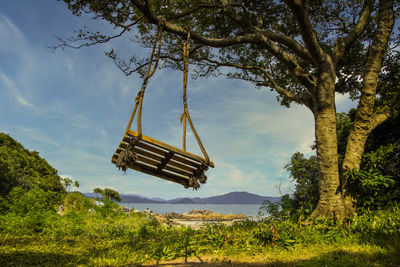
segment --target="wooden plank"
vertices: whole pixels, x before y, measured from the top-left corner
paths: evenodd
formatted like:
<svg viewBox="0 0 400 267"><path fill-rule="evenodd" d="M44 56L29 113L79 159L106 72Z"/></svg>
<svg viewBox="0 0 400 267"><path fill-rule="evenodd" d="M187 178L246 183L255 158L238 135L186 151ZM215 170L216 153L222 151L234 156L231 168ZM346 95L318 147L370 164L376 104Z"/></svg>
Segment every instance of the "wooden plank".
<svg viewBox="0 0 400 267"><path fill-rule="evenodd" d="M160 155L163 157L168 153L168 150L160 148L160 147L152 145L142 140L135 144L135 147L140 147L147 150ZM132 137L126 136L124 136L123 141L124 142L128 144L131 141Z"/></svg>
<svg viewBox="0 0 400 267"><path fill-rule="evenodd" d="M202 162L207 162L204 158L182 150L157 140L144 135L142 135L142 140L150 143L158 147L160 147L167 150L172 151L180 155ZM138 133L134 131L130 130L128 130L127 135L130 136L137 137ZM210 167L214 167L214 163L210 161Z"/></svg>
<svg viewBox="0 0 400 267"><path fill-rule="evenodd" d="M197 161L195 161L191 160L186 157L182 157L181 155L176 155L178 154L174 155L173 160L174 160L180 163L191 166L197 169L200 165L201 167L201 162Z"/></svg>
<svg viewBox="0 0 400 267"><path fill-rule="evenodd" d="M147 143L141 141L134 147L139 147L146 150L151 152L162 156L163 157L167 156L168 150L160 149L160 148Z"/></svg>
<svg viewBox="0 0 400 267"><path fill-rule="evenodd" d="M174 154L174 152L169 152L166 156L160 163L157 167L157 171L155 172L160 173L167 164Z"/></svg>
<svg viewBox="0 0 400 267"><path fill-rule="evenodd" d="M150 153L153 155L155 155L154 157L161 158L161 159L165 157L167 155L168 151L161 150L157 148L155 148L145 143L140 142L139 144L135 146L135 149L139 151L143 151L143 154ZM150 155L148 156L150 157ZM151 156L152 157L154 156Z"/></svg>
<svg viewBox="0 0 400 267"><path fill-rule="evenodd" d="M152 153L142 149L143 148L135 147L135 151L136 153L146 157L151 158L157 161L162 161L163 157L157 154Z"/></svg>
<svg viewBox="0 0 400 267"><path fill-rule="evenodd" d="M157 166L161 163L158 161L156 161L152 159L144 157L140 155L138 155L138 160L151 165Z"/></svg>
<svg viewBox="0 0 400 267"><path fill-rule="evenodd" d="M194 173L194 171L196 171L199 165L196 164L192 165L188 165L181 162L176 161L172 158L168 163L169 166L171 166L184 170L188 173ZM160 161L164 158L160 156L160 155L149 152L139 147L135 147L135 150L139 156L140 155L162 162ZM116 151L116 154L120 154L121 152L125 150L125 149L119 147Z"/></svg>
<svg viewBox="0 0 400 267"><path fill-rule="evenodd" d="M180 176L169 173L164 171L159 174L155 173L155 170L145 165L141 164L135 164L132 166L130 166L130 168L153 176L173 182L181 184L185 186L189 186L189 182L188 179L180 177Z"/></svg>
<svg viewBox="0 0 400 267"><path fill-rule="evenodd" d="M128 145L128 144L122 141L119 146L119 148L126 149Z"/></svg>
<svg viewBox="0 0 400 267"><path fill-rule="evenodd" d="M166 170L173 171L171 172L177 173L182 175L187 176L187 178L191 177L191 175L192 177L194 172L191 172L177 168L173 167L168 164L163 168Z"/></svg>
<svg viewBox="0 0 400 267"><path fill-rule="evenodd" d="M147 150L153 153L160 155L161 157L165 157L165 156L168 152L168 150L162 149L158 147L147 143L142 140L136 144L135 143L135 147L139 147L143 149ZM121 148L126 148L131 139L130 137L124 136L123 140L120 145Z"/></svg>
<svg viewBox="0 0 400 267"><path fill-rule="evenodd" d="M166 170L185 176L188 178L194 174L197 170L198 169L195 169L191 171L183 170L184 169L175 168L174 166L170 166L171 161L169 161L169 162L165 167ZM151 160L153 159L148 159L139 155L138 154L139 161L152 165L155 169L159 162L155 161ZM114 154L112 158L112 163L114 163L115 164L117 160L118 154Z"/></svg>
<svg viewBox="0 0 400 267"><path fill-rule="evenodd" d="M162 162L163 157L157 154L152 153L142 149L143 148L135 147L135 152L139 155L141 155L152 159L158 161ZM125 150L125 148L123 148L119 147L119 149L118 147L115 153L117 154L121 154L120 153Z"/></svg>
<svg viewBox="0 0 400 267"><path fill-rule="evenodd" d="M177 174L173 174L173 173L167 171L163 171L159 174L155 173L156 167L150 166L146 164L143 164L139 162L137 162L133 165L129 166L131 169L151 175L162 179L177 183L187 187L189 186L189 182L187 177L183 177ZM115 163L118 155L114 154L112 158L112 163L116 164Z"/></svg>
<svg viewBox="0 0 400 267"><path fill-rule="evenodd" d="M194 171L198 168L197 167L189 165L184 164L180 162L175 161L173 158L169 161L168 165L181 169L185 170L192 173Z"/></svg>

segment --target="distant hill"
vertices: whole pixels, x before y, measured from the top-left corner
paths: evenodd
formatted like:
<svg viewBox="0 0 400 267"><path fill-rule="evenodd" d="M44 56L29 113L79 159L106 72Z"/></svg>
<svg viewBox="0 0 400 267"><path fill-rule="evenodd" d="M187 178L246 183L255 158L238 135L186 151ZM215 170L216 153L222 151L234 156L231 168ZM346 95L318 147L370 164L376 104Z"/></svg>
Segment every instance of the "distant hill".
<svg viewBox="0 0 400 267"><path fill-rule="evenodd" d="M280 197L263 196L246 192L231 192L223 195L221 195L203 198L178 198L169 200L165 200L158 198L149 198L134 194L121 194L122 203L149 203L172 204L262 204L263 200L268 200L272 202L280 201ZM92 193L86 193L85 195L89 197L94 198L96 194Z"/></svg>
<svg viewBox="0 0 400 267"><path fill-rule="evenodd" d="M263 196L246 192L232 192L222 195L204 198L198 198L194 199L195 203L200 204L262 204L263 200L268 200L272 202L280 201L280 197L275 197Z"/></svg>
<svg viewBox="0 0 400 267"><path fill-rule="evenodd" d="M50 165L46 160L39 156L39 152L35 151L30 151L17 141L8 135L0 132L0 196L6 197L13 188L18 186L27 191L34 189L39 188L45 191L52 191L54 192L65 193L65 190L61 182L61 177L57 174L57 170Z"/></svg>
<svg viewBox="0 0 400 267"><path fill-rule="evenodd" d="M121 202L124 203L163 203L166 201L163 201L155 200L139 196L121 195Z"/></svg>
<svg viewBox="0 0 400 267"><path fill-rule="evenodd" d="M166 201L162 199L156 198L157 199L147 198L139 195L133 194L122 194L120 195L121 199L121 203L166 203ZM96 198L96 194L94 193L84 193L84 195L90 198Z"/></svg>

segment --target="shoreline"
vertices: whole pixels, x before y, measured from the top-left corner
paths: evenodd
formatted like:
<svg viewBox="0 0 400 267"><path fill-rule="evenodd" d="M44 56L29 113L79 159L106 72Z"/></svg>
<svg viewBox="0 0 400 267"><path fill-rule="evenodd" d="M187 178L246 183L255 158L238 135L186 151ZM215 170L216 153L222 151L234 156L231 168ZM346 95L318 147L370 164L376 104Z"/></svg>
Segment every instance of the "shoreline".
<svg viewBox="0 0 400 267"><path fill-rule="evenodd" d="M174 212L180 214L184 214L185 212L189 212L194 209L202 210L209 209L215 212L218 212L222 214L243 214L247 216L254 217L258 216L258 214L261 204L248 204L244 205L238 204L167 204L145 203L120 203L120 205L125 207L132 208L139 210L144 210L147 208L152 209L154 213L163 214L170 212Z"/></svg>
<svg viewBox="0 0 400 267"><path fill-rule="evenodd" d="M121 207L124 212L144 213L149 216L156 218L160 223L168 225L173 225L178 227L182 225L196 229L200 228L202 225L206 224L221 223L227 225L232 225L233 223L243 221L252 218L243 214L231 214L233 213L224 214L217 212L212 211L209 209L202 210L194 209L188 212L185 212L181 214L173 212L167 212L163 214L155 213L151 209L146 209L142 211L134 209L132 210L126 207Z"/></svg>

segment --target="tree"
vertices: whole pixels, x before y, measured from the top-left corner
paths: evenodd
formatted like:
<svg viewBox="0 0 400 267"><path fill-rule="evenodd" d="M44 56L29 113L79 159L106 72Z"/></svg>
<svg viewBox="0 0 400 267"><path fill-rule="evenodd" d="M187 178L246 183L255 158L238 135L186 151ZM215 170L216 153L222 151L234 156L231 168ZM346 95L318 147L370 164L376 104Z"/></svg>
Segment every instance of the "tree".
<svg viewBox="0 0 400 267"><path fill-rule="evenodd" d="M296 183L295 190L293 194L294 209L299 209L300 207L309 208L315 208L319 198L318 183L318 165L317 161L316 156L312 156L306 159L303 154L299 152L297 152L292 155L290 162L284 168L289 172L291 177Z"/></svg>
<svg viewBox="0 0 400 267"><path fill-rule="evenodd" d="M104 199L109 200L114 200L118 202L122 201L121 200L120 196L118 192L109 188L105 188L104 190L99 188L96 188L92 191L98 195L97 198L97 199L101 199L99 197L100 195L103 196Z"/></svg>
<svg viewBox="0 0 400 267"><path fill-rule="evenodd" d="M63 177L65 178L61 178L61 181L66 191L68 192L71 186L72 187L79 188L80 185L78 181L74 181L71 179L67 177Z"/></svg>
<svg viewBox="0 0 400 267"><path fill-rule="evenodd" d="M340 169L341 173L347 173L349 177L347 182L349 191L357 202L357 208L372 210L377 210L396 203L400 201L400 124L400 117L396 116L387 120L372 131L367 140L364 153L362 159L360 170L346 170ZM318 182L317 161L314 155L306 159L302 153L297 152L292 155L290 162L284 167L296 183L295 189L291 197L292 207L290 215L301 214L311 206L315 206L318 200ZM355 109L351 109L348 113L337 113L337 133L339 162L343 162L346 147L349 134L355 119Z"/></svg>
<svg viewBox="0 0 400 267"><path fill-rule="evenodd" d="M104 194L104 190L100 188L95 188L93 191L94 194L95 192L96 196L96 200L100 200L100 196L103 196Z"/></svg>
<svg viewBox="0 0 400 267"><path fill-rule="evenodd" d="M340 180L337 151L335 93L350 93L353 98L359 99L354 126L350 134L343 163L345 169L359 169L364 145L371 130L389 117L390 113L387 109L375 110L378 76L382 69L385 55L389 55L388 46L396 43L392 30L398 15L398 1L390 0L344 0L326 1L287 0L281 1L272 0L256 1L252 0L234 1L230 0L208 1L109 0L64 0L73 14L92 13L95 19L107 20L119 31L115 36L82 30L70 41L79 43L64 42L61 38L55 47L81 47L107 42L113 39L133 32L134 39L149 47L154 41L154 26L163 27L163 47L160 57L164 62L161 66L182 69L182 43L190 32L192 47L190 54L191 63L196 66L195 74L199 76L222 75L251 82L258 87L267 87L277 92L279 102L287 107L293 102L309 107L314 116L319 178L319 201L312 215L316 217L323 216L343 218L353 213L352 201ZM133 56L127 61L120 59L115 51L111 50L107 53L127 76L136 71L143 75L147 61Z"/></svg>

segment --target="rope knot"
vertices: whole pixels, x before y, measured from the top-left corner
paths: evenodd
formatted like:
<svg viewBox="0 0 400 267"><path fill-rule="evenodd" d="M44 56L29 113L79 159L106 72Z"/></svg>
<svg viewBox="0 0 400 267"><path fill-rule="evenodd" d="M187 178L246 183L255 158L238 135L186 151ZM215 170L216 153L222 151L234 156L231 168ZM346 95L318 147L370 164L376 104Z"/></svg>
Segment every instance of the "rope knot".
<svg viewBox="0 0 400 267"><path fill-rule="evenodd" d="M166 20L163 16L159 15L158 17L157 15L158 22L158 26L161 30L162 29L165 27L166 21Z"/></svg>
<svg viewBox="0 0 400 267"><path fill-rule="evenodd" d="M143 90L140 90L137 94L135 98L135 103L139 103L141 98L142 98L144 94Z"/></svg>
<svg viewBox="0 0 400 267"><path fill-rule="evenodd" d="M181 114L180 119L180 123L182 124L186 118L186 116L187 116L185 111Z"/></svg>

